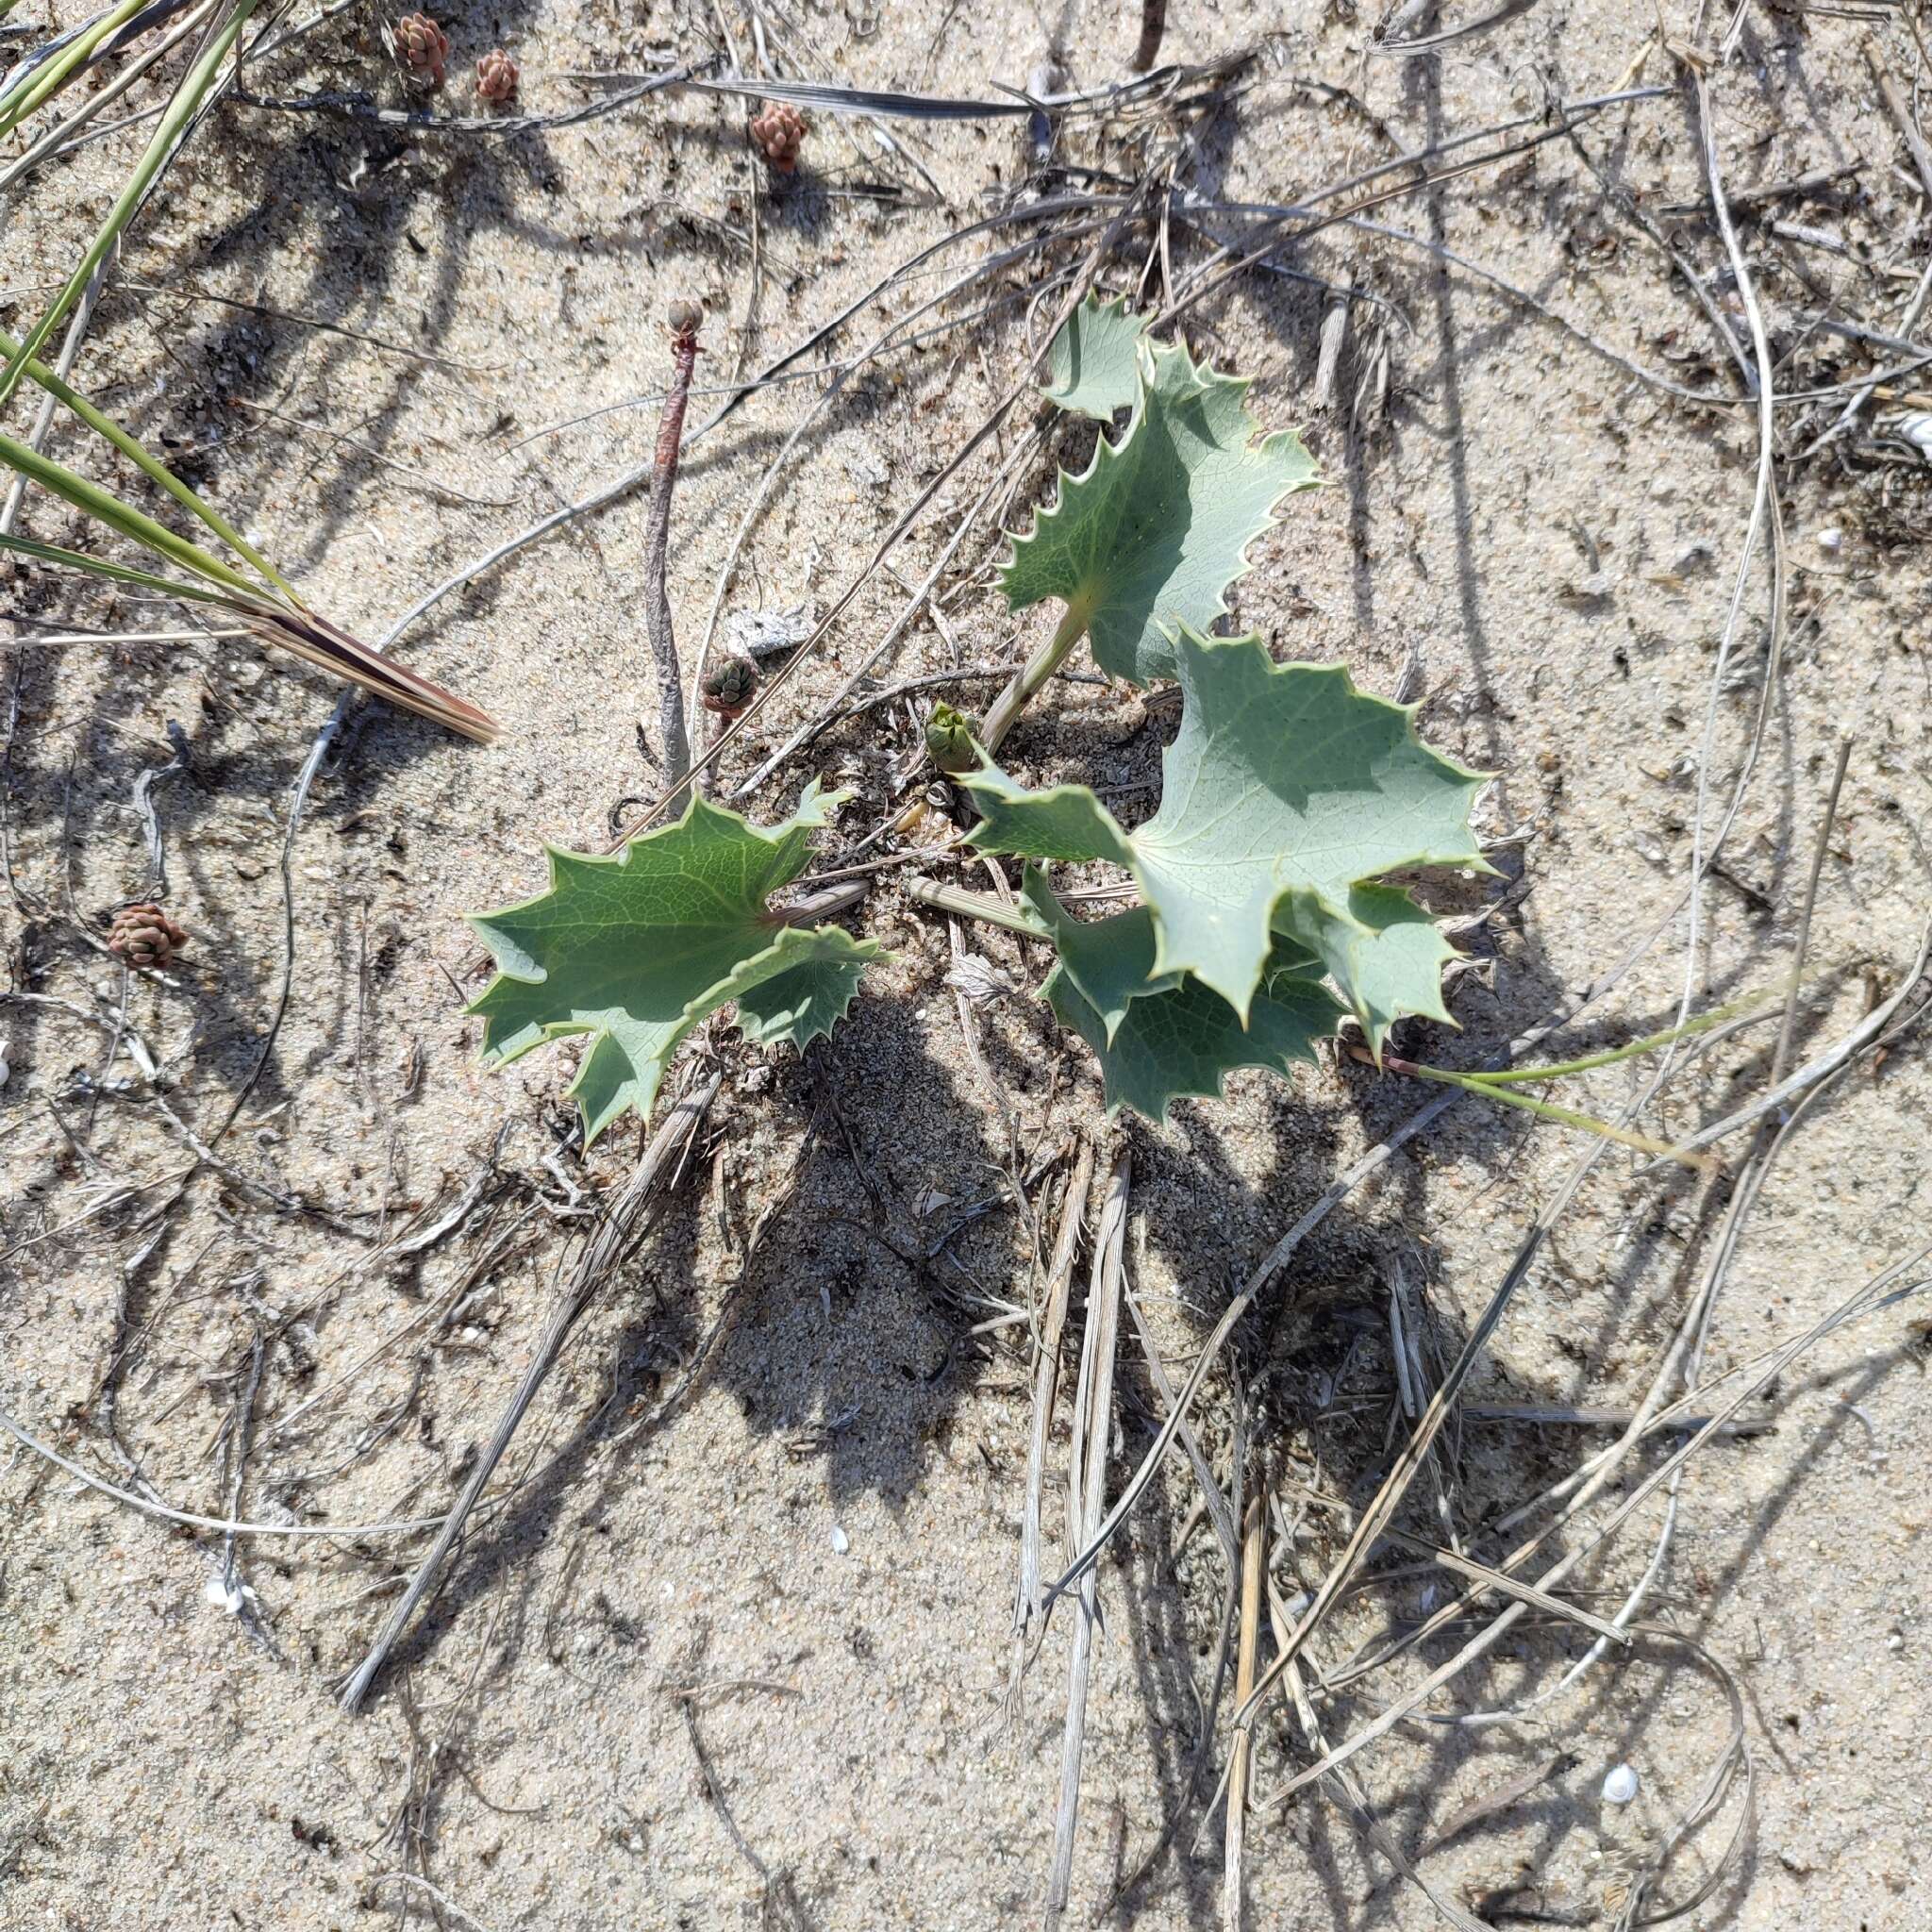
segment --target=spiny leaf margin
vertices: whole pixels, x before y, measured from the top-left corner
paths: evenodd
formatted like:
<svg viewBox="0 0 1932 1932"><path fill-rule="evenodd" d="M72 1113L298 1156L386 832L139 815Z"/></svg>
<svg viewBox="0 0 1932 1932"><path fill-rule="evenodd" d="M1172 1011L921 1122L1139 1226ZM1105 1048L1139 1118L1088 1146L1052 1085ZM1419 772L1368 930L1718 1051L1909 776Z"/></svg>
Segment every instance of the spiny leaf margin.
<svg viewBox="0 0 1932 1932"><path fill-rule="evenodd" d="M1116 441L1100 435L1088 469L1075 476L1059 468L1056 499L1014 542L1000 577L1009 610L1058 597L1085 631L1100 669L1140 687L1174 675L1169 627L1184 623L1205 632L1227 611L1226 593L1250 568L1247 550L1274 524L1280 500L1322 480L1312 458L1294 430L1265 434L1244 405L1250 379L1221 375L1180 344L1157 345L1141 338L1136 346L1137 395L1133 418Z"/></svg>

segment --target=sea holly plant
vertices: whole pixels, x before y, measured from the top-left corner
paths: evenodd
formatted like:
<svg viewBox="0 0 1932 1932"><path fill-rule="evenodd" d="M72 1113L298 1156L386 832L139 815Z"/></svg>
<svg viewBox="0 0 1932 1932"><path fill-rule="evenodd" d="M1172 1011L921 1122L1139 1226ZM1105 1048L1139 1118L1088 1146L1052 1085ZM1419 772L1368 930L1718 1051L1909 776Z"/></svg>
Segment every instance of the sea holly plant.
<svg viewBox="0 0 1932 1932"><path fill-rule="evenodd" d="M1006 919L1059 951L1042 994L1100 1059L1108 1102L1160 1118L1176 1096L1217 1093L1228 1070L1251 1065L1288 1074L1352 1009L1375 1053L1401 1014L1444 1017L1440 976L1451 952L1425 913L1383 875L1413 865L1482 865L1467 819L1481 780L1420 744L1409 711L1356 691L1341 668L1274 664L1258 640L1208 635L1281 498L1318 480L1307 452L1292 433L1264 435L1245 406L1246 385L1197 364L1183 346L1154 343L1123 304L1087 301L1050 349L1047 392L1059 406L1105 421L1131 413L1016 546L1004 583L1012 608L1058 598L1065 609L1053 644L1028 667L983 726L942 706L927 726L927 750L982 813L969 839L983 851L1045 861L1111 861L1130 874L1143 903L1098 923L1074 919L1036 865L1026 873L1024 912ZM805 1045L843 1013L873 948L834 928L786 928L766 901L803 869L807 836L836 800L810 791L792 820L767 832L704 800L610 859L551 852L552 888L535 900L475 920L500 971L472 1009L486 1018L485 1058L498 1065L561 1035L591 1036L573 1091L591 1141L627 1108L648 1114L671 1053L698 1021L733 1000L749 1037ZM1004 725L1084 635L1102 669L1140 685L1173 676L1183 696L1180 730L1165 755L1163 800L1152 820L1131 832L1078 784L1029 791L991 760Z"/></svg>
<svg viewBox="0 0 1932 1932"><path fill-rule="evenodd" d="M467 1010L485 1019L484 1062L501 1067L545 1041L576 1034L591 1038L569 1093L580 1106L587 1146L628 1108L648 1117L672 1054L696 1024L735 1000L739 1028L755 1042L803 1045L830 1031L854 998L864 963L881 949L835 926L797 927L769 907L770 896L797 878L809 859L809 835L848 794L821 792L814 780L789 821L766 830L693 794L679 821L639 836L614 856L587 856L549 847L550 890L527 901L470 919L496 962L497 974Z"/></svg>
<svg viewBox="0 0 1932 1932"><path fill-rule="evenodd" d="M1278 933L1286 935L1334 976L1376 1044L1398 1012L1441 1014L1440 974L1451 951L1403 891L1370 883L1392 870L1425 864L1484 865L1467 821L1483 780L1421 744L1408 709L1357 691L1341 667L1273 663L1258 638L1207 639L1183 625L1172 635L1183 707L1178 735L1163 756L1162 801L1152 821L1129 834L1087 787L1067 784L1029 792L989 759L961 780L984 816L968 837L979 849L1045 859L1115 862L1130 870L1154 921L1154 978L1188 973L1224 998L1244 1024Z"/></svg>
<svg viewBox="0 0 1932 1932"><path fill-rule="evenodd" d="M1376 1057L1394 1020L1409 1013L1446 1020L1441 973L1454 954L1424 909L1381 874L1423 865L1485 866L1468 822L1482 779L1421 744L1409 709L1356 691L1342 668L1273 662L1257 638L1209 639L1182 624L1170 636L1183 704L1179 732L1164 754L1161 806L1142 827L1125 830L1088 787L1067 784L1028 791L987 757L959 780L983 815L967 838L979 849L1040 861L1110 862L1129 872L1143 903L1101 921L1080 923L1057 900L1037 863L1026 873L1024 929L1052 941L1060 958L1041 990L1058 1018L1084 1037L1101 1064L1109 1108L1127 1104L1158 1120L1175 1096L1217 1093L1227 1071L1252 1065L1287 1073L1352 1009Z"/></svg>
<svg viewBox="0 0 1932 1932"><path fill-rule="evenodd" d="M1209 634L1277 502L1316 480L1312 462L1292 434L1262 435L1246 409L1243 385L1197 365L1183 347L1154 344L1124 305L1088 301L1052 344L1046 392L1063 408L1126 425L1017 543L1004 580L1013 608L1057 597L1066 609L1053 644L1031 662L983 725L941 704L927 724L925 752L980 813L966 840L984 853L1025 859L1017 905L924 880L910 886L915 900L1006 925L1056 950L1041 996L1097 1058L1109 1113L1129 1106L1158 1122L1177 1097L1216 1094L1238 1067L1289 1074L1353 1015L1372 1061L1411 1075L1453 1082L1576 1126L1612 1130L1521 1092L1521 1085L1608 1062L1601 1058L1544 1070L1462 1073L1420 1066L1384 1052L1390 1028L1405 1015L1447 1021L1441 974L1455 955L1429 915L1391 875L1432 866L1487 871L1469 817L1485 780L1421 742L1411 708L1357 691L1341 666L1274 662L1260 639ZM769 900L804 872L810 835L844 797L809 786L792 818L768 830L695 796L678 822L636 838L615 858L550 851L551 888L533 900L473 919L499 971L471 1009L485 1019L485 1060L500 1066L551 1039L589 1037L573 1088L590 1143L627 1108L648 1116L671 1057L693 1026L732 1002L748 1039L804 1047L842 1018L877 947L835 927L793 924ZM1171 676L1180 688L1180 724L1163 758L1161 799L1151 819L1129 829L1083 784L1027 788L992 758L1003 729L1082 635L1103 669L1138 685ZM1078 919L1054 891L1048 867L1093 862L1120 869L1141 902L1101 919Z"/></svg>

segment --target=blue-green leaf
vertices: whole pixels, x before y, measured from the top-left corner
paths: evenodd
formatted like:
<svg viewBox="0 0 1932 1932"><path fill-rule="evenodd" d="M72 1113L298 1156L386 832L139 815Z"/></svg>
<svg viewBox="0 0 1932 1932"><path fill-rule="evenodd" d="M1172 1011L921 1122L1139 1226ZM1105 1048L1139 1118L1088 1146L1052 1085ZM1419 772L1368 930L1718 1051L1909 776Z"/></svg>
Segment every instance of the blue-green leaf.
<svg viewBox="0 0 1932 1932"><path fill-rule="evenodd" d="M648 1118L670 1057L693 1025L734 999L748 1038L802 1046L831 1028L856 991L864 963L881 949L835 927L797 928L775 920L765 908L768 896L798 876L809 858L809 836L844 794L821 795L813 783L791 821L764 830L694 794L680 821L644 834L612 856L586 856L550 847L551 888L529 901L472 918L499 972L468 1010L485 1018L484 1059L499 1067L547 1041L577 1034L592 1036L570 1092L582 1107L587 1145L627 1108Z"/></svg>

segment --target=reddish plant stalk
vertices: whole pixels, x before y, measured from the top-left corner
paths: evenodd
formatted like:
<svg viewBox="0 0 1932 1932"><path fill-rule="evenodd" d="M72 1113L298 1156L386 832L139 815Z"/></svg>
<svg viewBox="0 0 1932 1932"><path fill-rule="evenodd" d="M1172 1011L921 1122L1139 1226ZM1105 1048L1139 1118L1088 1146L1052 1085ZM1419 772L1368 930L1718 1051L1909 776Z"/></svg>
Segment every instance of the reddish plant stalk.
<svg viewBox="0 0 1932 1932"><path fill-rule="evenodd" d="M1153 69L1164 36L1167 12L1167 0L1142 0L1141 37L1131 63L1131 71L1143 74Z"/></svg>
<svg viewBox="0 0 1932 1932"><path fill-rule="evenodd" d="M660 738L667 782L674 796L688 778L691 763L680 670L666 584L669 519L689 392L698 347L697 333L702 312L692 303L673 303L670 313L673 374L660 414L647 523L645 617L648 639L656 665L660 699Z"/></svg>

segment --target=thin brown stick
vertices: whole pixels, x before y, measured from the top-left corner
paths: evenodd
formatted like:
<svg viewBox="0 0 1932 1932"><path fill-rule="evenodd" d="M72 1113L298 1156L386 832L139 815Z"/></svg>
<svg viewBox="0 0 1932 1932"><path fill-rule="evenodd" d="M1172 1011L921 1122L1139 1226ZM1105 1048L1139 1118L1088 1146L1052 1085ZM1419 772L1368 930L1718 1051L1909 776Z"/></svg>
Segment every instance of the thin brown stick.
<svg viewBox="0 0 1932 1932"><path fill-rule="evenodd" d="M1262 1589L1266 1564L1266 1516L1264 1492L1257 1487L1248 1503L1243 1528L1241 1561L1241 1621L1236 1670L1236 1698L1244 1707L1254 1690L1258 1650ZM1252 1732L1239 1729L1234 1740L1224 1824L1225 1851L1223 1914L1224 1932L1242 1932L1244 1833L1252 1756Z"/></svg>
<svg viewBox="0 0 1932 1932"><path fill-rule="evenodd" d="M1928 198L1932 200L1932 154L1900 89L1883 64L1874 44L1868 41L1864 49L1865 58L1882 102L1911 158Z"/></svg>
<svg viewBox="0 0 1932 1932"><path fill-rule="evenodd" d="M674 301L669 313L674 373L660 412L647 519L645 568L645 620L659 688L660 748L668 797L681 790L691 769L691 748L686 725L682 683L666 581L670 508L676 477L689 391L698 347L697 334L703 313L693 303Z"/></svg>
<svg viewBox="0 0 1932 1932"><path fill-rule="evenodd" d="M1020 1573L1013 1618L1014 1647L1008 1702L1008 1716L1017 1716L1028 1636L1041 1617L1041 1523L1046 1455L1058 1380L1059 1356L1074 1271L1096 1163L1092 1143L1083 1140L1066 1190L1035 1351L1032 1413L1022 1526Z"/></svg>
<svg viewBox="0 0 1932 1932"><path fill-rule="evenodd" d="M1141 0L1141 20L1140 37L1130 63L1130 71L1141 75L1148 73L1155 65L1164 35L1167 19L1167 0Z"/></svg>
<svg viewBox="0 0 1932 1932"><path fill-rule="evenodd" d="M345 1712L358 1712L388 1658L434 1585L521 1422L560 1355L570 1333L641 1232L675 1174L723 1082L715 1074L703 1088L672 1109L651 1141L633 1174L584 1247L567 1287L547 1322L531 1362L430 1550L364 1659L345 1684L339 1700Z"/></svg>

